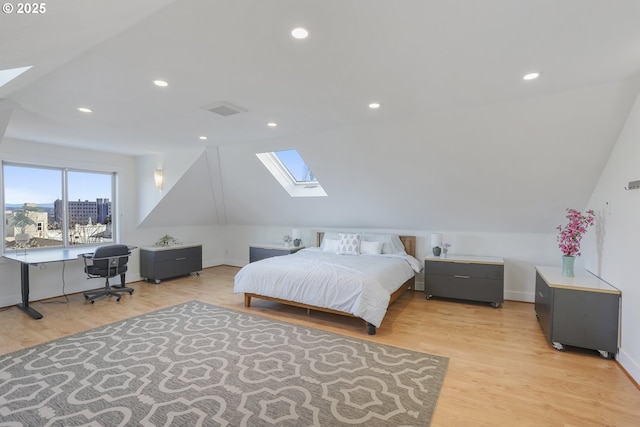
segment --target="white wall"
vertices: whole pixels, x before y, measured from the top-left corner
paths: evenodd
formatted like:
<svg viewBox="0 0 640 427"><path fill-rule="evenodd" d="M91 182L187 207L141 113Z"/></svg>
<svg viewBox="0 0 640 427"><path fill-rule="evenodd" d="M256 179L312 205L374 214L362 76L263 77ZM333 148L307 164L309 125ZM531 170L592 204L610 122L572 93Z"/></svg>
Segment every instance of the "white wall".
<svg viewBox="0 0 640 427"><path fill-rule="evenodd" d="M228 265L243 266L249 262L249 244L283 243L281 239L284 234L290 234L293 228L301 229L304 246L315 246L316 231L354 231L389 232L404 235L413 235L417 237L416 257L422 261L430 252L429 239L431 232L442 232L446 241L452 244L450 254L503 257L505 261L505 299L520 301L533 302L535 293L535 265L561 266L561 253L557 246L555 234L478 233L460 232L436 230L372 229L348 229L350 230L293 226L289 227L279 226L245 226L229 225L223 230L227 244L225 259ZM416 285L417 289L423 289L424 280L422 273L417 276ZM535 321L534 311L532 306L532 321ZM580 266L579 258L576 266Z"/></svg>
<svg viewBox="0 0 640 427"><path fill-rule="evenodd" d="M640 190L625 190L628 181L640 180L640 95L636 101L588 204L588 208L596 211L597 217L596 232L587 234L583 242L583 255L586 267L595 274L622 291L621 346L617 359L636 381L640 382L640 333L638 329L640 322L640 285L638 281L640 274L640 229L639 225L640 213Z"/></svg>
<svg viewBox="0 0 640 427"><path fill-rule="evenodd" d="M182 150L137 157L136 166L136 186L138 197L138 213L139 211L138 223L142 222L192 165L197 158L204 152L203 148L200 149ZM163 181L162 189L158 190L155 186L154 173L155 169L162 169Z"/></svg>

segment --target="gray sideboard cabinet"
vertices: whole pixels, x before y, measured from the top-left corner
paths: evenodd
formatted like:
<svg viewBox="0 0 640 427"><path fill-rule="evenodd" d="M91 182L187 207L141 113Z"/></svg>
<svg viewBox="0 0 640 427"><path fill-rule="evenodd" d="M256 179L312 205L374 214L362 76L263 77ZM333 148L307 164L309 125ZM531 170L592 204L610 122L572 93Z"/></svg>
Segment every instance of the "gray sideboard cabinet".
<svg viewBox="0 0 640 427"><path fill-rule="evenodd" d="M264 259L272 257L292 254L304 248L304 246L294 247L288 247L283 244L251 244L249 248L249 253L250 263Z"/></svg>
<svg viewBox="0 0 640 427"><path fill-rule="evenodd" d="M576 272L575 277L566 277L561 275L561 268L557 267L536 266L536 279L535 312L545 337L556 350L563 350L565 345L595 350L604 358L610 359L618 352L621 292L617 289L588 272Z"/></svg>
<svg viewBox="0 0 640 427"><path fill-rule="evenodd" d="M425 279L425 295L427 299L434 297L440 297L490 303L495 308L499 307L504 301L504 262L502 258L473 256L448 255L447 257L425 257L425 267L424 271Z"/></svg>
<svg viewBox="0 0 640 427"><path fill-rule="evenodd" d="M148 281L153 281L159 283L165 279L197 273L202 270L202 244L181 244L179 245L164 247L140 247L140 275Z"/></svg>

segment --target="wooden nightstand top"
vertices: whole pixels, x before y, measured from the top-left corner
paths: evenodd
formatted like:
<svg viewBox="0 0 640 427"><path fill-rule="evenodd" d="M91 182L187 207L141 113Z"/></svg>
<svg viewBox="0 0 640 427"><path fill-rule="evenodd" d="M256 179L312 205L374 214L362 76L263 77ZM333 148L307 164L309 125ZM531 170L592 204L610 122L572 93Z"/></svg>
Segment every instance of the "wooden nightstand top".
<svg viewBox="0 0 640 427"><path fill-rule="evenodd" d="M596 276L588 271L576 271L575 277L562 276L562 267L540 266L535 266L536 270L549 287L555 288L559 288L597 292L617 294L621 294L621 291Z"/></svg>
<svg viewBox="0 0 640 427"><path fill-rule="evenodd" d="M299 247L291 246L285 246L284 244L274 243L268 243L264 244L250 244L249 246L253 248L272 249L279 250L292 251L296 251L304 248L304 246L297 246Z"/></svg>
<svg viewBox="0 0 640 427"><path fill-rule="evenodd" d="M424 260L427 261L453 262L460 263L490 264L504 265L504 260L500 257L485 257L481 256L459 255L453 255L449 254L446 256L435 257L433 256L425 257Z"/></svg>

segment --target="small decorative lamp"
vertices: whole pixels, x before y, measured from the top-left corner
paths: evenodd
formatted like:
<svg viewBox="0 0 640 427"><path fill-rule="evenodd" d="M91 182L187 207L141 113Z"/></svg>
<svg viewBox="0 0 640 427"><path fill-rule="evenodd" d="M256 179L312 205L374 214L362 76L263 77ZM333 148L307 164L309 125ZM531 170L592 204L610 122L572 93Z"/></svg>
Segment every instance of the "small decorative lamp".
<svg viewBox="0 0 640 427"><path fill-rule="evenodd" d="M431 236L431 243L432 251L434 256L440 256L443 237L441 233L432 233Z"/></svg>
<svg viewBox="0 0 640 427"><path fill-rule="evenodd" d="M17 253L19 247L20 247L24 249L24 253L26 256L26 252L27 244L31 238L28 233L19 233L15 235L15 241L16 255Z"/></svg>
<svg viewBox="0 0 640 427"><path fill-rule="evenodd" d="M301 243L301 233L299 229L293 229L292 231L292 235L293 243L295 247L299 247Z"/></svg>

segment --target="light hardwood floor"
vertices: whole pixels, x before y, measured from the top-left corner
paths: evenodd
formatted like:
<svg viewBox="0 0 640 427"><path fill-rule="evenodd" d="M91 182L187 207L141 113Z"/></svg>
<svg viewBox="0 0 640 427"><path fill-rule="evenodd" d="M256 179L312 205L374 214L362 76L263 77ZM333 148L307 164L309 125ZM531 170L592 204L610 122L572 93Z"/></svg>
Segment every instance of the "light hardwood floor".
<svg viewBox="0 0 640 427"><path fill-rule="evenodd" d="M225 266L207 268L199 275L165 281L158 285L142 282L131 284L136 289L132 297L125 293L121 301L99 299L92 305L86 302L81 294L70 295L68 304L36 302L32 305L45 316L40 320L33 320L15 307L0 312L0 354L6 353L137 315L192 300L197 300L259 315L319 328L363 339L447 357L449 365L431 426L640 426L640 390L615 361L604 360L593 352L579 351L557 352L545 340L536 319L533 304L506 301L500 309L494 309L486 305L436 300L425 300L423 292L407 293L392 306L375 336L367 336L364 321L335 315L304 310L255 299L249 309L244 308L242 294L233 294L233 277L239 268ZM64 301L63 297L51 301Z"/></svg>

